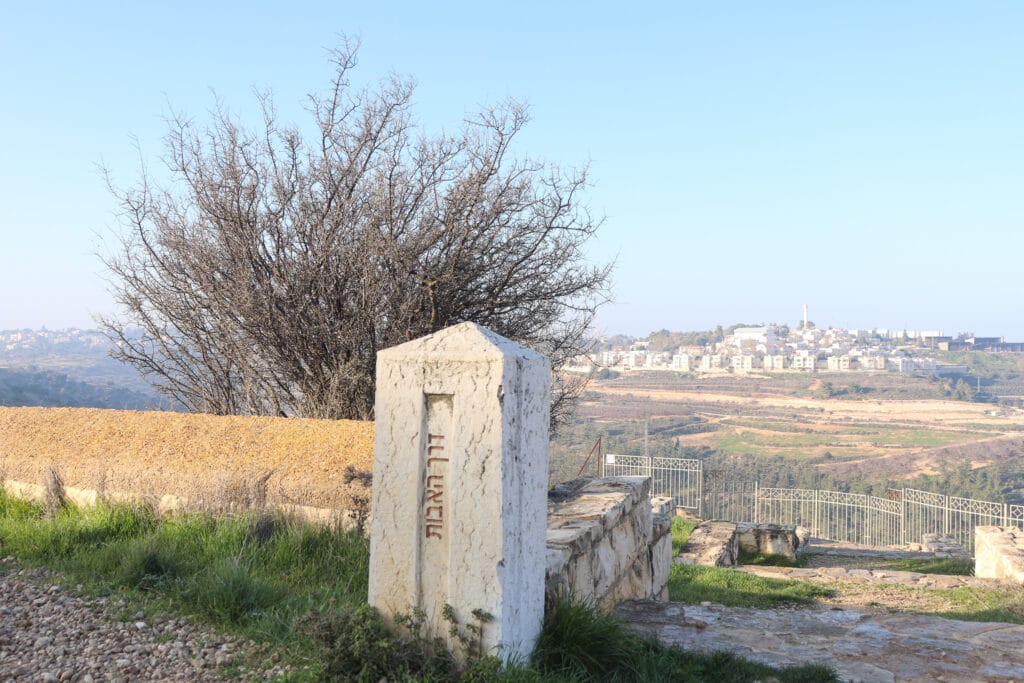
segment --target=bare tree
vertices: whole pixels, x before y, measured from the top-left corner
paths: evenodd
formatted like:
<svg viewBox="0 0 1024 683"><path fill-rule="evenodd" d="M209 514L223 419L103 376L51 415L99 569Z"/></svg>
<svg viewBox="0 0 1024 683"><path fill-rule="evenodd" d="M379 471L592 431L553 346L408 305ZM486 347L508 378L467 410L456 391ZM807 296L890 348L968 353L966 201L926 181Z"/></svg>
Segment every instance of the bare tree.
<svg viewBox="0 0 1024 683"><path fill-rule="evenodd" d="M524 107L512 101L479 112L456 134L422 135L410 114L412 83L395 77L372 88L356 90L348 82L356 52L347 45L332 54L336 72L326 95L309 97L318 132L313 140L278 122L271 97L259 95L263 125L251 131L220 108L203 127L178 114L169 120L165 157L170 179L157 184L143 167L140 182L126 190L111 186L123 212L118 247L105 257L123 314L100 322L117 344L116 356L141 370L160 391L192 410L224 414L246 413L365 419L372 418L375 352L462 321L473 321L549 355L556 370L553 409L557 421L583 386L557 372L567 359L586 350L587 331L597 306L604 301L611 266L588 264L582 250L600 224L580 201L588 174L514 156L509 149L528 119Z"/></svg>

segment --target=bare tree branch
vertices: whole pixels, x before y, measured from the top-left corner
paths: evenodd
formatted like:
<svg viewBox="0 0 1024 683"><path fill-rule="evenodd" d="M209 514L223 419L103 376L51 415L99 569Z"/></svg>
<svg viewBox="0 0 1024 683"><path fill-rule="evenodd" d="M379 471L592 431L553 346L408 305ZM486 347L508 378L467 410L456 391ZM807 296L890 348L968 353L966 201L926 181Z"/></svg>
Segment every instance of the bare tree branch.
<svg viewBox="0 0 1024 683"><path fill-rule="evenodd" d="M319 137L308 144L295 129L280 125L269 93L257 93L263 121L259 130L247 130L218 104L205 127L178 113L169 117L164 159L171 179L157 186L143 168L137 186L111 190L120 202L123 228L118 249L105 258L123 314L101 322L118 347L114 355L138 368L163 393L194 411L369 419L373 409L373 377L376 351L469 319L550 355L554 366L553 420L563 420L584 384L557 371L571 357L587 351L588 330L597 307L605 301L611 266L588 264L583 249L600 227L580 199L588 184L587 169L567 171L512 154L512 144L529 119L524 105L506 100L468 119L459 134L424 135L410 116L413 82L393 76L373 89L352 90L349 77L356 64L356 47L346 44L331 55L336 72L326 94L309 98Z"/></svg>

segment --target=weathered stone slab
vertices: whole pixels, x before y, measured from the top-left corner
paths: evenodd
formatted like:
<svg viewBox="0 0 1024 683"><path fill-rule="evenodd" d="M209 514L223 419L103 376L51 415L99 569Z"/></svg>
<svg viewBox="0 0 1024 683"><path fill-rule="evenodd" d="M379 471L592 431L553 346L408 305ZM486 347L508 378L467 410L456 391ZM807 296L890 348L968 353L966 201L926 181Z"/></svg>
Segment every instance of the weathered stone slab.
<svg viewBox="0 0 1024 683"><path fill-rule="evenodd" d="M1016 527L977 526L975 530L975 576L985 578L1008 580L1024 584L1024 531Z"/></svg>
<svg viewBox="0 0 1024 683"><path fill-rule="evenodd" d="M874 613L851 610L757 610L716 605L685 606L676 603L628 602L620 605L616 613L632 630L686 650L727 651L777 667L819 662L834 667L841 680L882 682L887 681L934 682L1021 681L1024 677L1024 626L995 623L968 622L923 615Z"/></svg>
<svg viewBox="0 0 1024 683"><path fill-rule="evenodd" d="M736 527L735 523L717 521L710 521L702 523L692 532L682 553L674 560L680 563L707 566L731 567L737 564L739 547L737 542Z"/></svg>
<svg viewBox="0 0 1024 683"><path fill-rule="evenodd" d="M471 323L465 323L378 353L377 368L375 448L369 601L387 617L420 609L426 614L428 635L442 638L454 646L442 614L448 604L460 624L474 623L473 609L492 614L493 621L483 626L482 648L503 658L528 658L542 625L544 592L546 490L550 387L550 367L546 357Z"/></svg>
<svg viewBox="0 0 1024 683"><path fill-rule="evenodd" d="M936 558L968 558L969 554L964 549L961 543L954 537L933 533L927 533L922 536L922 546L925 551L933 553Z"/></svg>
<svg viewBox="0 0 1024 683"><path fill-rule="evenodd" d="M736 527L737 539L740 549L753 554L780 555L792 560L796 559L796 551L801 543L797 534L795 526L771 524L738 523Z"/></svg>

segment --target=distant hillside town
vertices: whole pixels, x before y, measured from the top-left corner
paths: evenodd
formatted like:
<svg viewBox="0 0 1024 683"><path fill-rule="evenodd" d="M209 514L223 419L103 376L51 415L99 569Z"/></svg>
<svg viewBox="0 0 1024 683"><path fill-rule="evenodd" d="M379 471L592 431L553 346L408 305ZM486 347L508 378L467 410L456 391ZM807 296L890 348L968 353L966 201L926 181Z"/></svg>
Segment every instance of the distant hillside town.
<svg viewBox="0 0 1024 683"><path fill-rule="evenodd" d="M40 330L26 329L0 331L0 354L8 358L29 357L37 357L48 352L60 353L71 352L80 354L105 356L110 344L109 340L101 331L72 328L56 330L48 330L44 328Z"/></svg>
<svg viewBox="0 0 1024 683"><path fill-rule="evenodd" d="M936 359L937 352L975 351L1024 353L1024 342L1006 342L1003 337L983 337L966 334L947 336L940 331L920 331L879 329L861 330L832 327L823 330L806 320L793 329L785 325L735 326L700 332L655 332L645 339L617 336L598 339L593 353L575 358L566 370L584 372L605 368L617 371L652 370L702 373L887 371L952 376L966 374L967 366ZM101 331L72 328L57 330L0 330L0 367L44 367L46 359L77 360L61 368L77 379L95 382L99 374L105 382L129 383L134 390L149 389L131 369L107 357L111 342Z"/></svg>
<svg viewBox="0 0 1024 683"><path fill-rule="evenodd" d="M129 409L171 408L133 368L109 357L111 341L100 331L74 328L52 330L38 329L0 330L0 406L60 406Z"/></svg>
<svg viewBox="0 0 1024 683"><path fill-rule="evenodd" d="M1024 342L1006 342L1003 337L980 337L964 334L955 337L943 335L941 331L920 331L876 329L862 330L836 328L820 329L806 321L791 331L786 325L740 326L704 332L675 333L664 330L639 340L621 337L599 339L593 353L575 358L571 369L582 373L604 368L618 371L651 370L704 373L885 371L953 376L966 374L968 366L936 360L937 352L975 351L1024 353Z"/></svg>

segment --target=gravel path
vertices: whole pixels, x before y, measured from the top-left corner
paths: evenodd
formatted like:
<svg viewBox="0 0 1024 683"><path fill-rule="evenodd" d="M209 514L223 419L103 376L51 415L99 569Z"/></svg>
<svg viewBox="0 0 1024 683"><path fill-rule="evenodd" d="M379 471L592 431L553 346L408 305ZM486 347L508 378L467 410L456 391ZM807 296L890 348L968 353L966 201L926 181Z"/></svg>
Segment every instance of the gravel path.
<svg viewBox="0 0 1024 683"><path fill-rule="evenodd" d="M123 614L125 603L79 597L54 582L59 577L45 569L21 569L11 557L0 560L0 682L23 681L89 683L103 681L223 681L219 669L231 664L254 645L229 638L179 618L168 616L144 621L141 611L127 621L118 621L114 615ZM270 678L282 672L276 668L263 672L239 670L242 680Z"/></svg>

